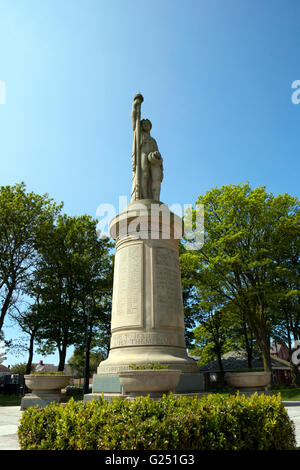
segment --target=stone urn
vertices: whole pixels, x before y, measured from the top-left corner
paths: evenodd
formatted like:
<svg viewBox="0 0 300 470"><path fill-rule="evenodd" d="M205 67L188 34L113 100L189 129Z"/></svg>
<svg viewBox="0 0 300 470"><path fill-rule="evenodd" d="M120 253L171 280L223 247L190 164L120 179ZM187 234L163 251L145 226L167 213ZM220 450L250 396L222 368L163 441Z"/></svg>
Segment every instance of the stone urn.
<svg viewBox="0 0 300 470"><path fill-rule="evenodd" d="M24 376L25 380L25 384L27 388L31 390L31 393L25 395L22 400L21 405L21 410L28 408L29 406L33 406L37 405L42 408L51 403L51 402L60 403L62 400L61 389L66 387L69 383L71 377L66 375L44 374L31 374Z"/></svg>
<svg viewBox="0 0 300 470"><path fill-rule="evenodd" d="M131 370L120 372L119 377L122 388L122 395L139 396L160 396L165 393L171 392L175 392L180 378L181 370L169 369L144 369L140 370Z"/></svg>
<svg viewBox="0 0 300 470"><path fill-rule="evenodd" d="M246 371L244 372L229 372L225 374L225 379L228 385L234 387L239 390L244 391L261 391L267 388L271 381L271 372L259 371Z"/></svg>

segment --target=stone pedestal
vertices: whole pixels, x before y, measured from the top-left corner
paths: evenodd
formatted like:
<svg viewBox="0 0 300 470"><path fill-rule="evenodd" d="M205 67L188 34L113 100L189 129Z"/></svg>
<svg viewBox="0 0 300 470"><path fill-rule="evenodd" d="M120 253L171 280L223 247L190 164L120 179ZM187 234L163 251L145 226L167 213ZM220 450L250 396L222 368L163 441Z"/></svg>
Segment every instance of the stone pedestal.
<svg viewBox="0 0 300 470"><path fill-rule="evenodd" d="M140 200L128 205L125 211L113 219L110 225L110 234L116 241L111 328L111 339L109 355L107 359L101 362L93 381L93 393L106 392L117 393L121 392L117 374L128 369L131 364L143 365L155 362L166 365L171 369L181 369L181 388L195 391L203 389L202 375L198 371L196 361L187 355L184 334L184 322L181 281L178 250L178 241L183 235L182 219L169 211L167 205L151 200Z"/></svg>
<svg viewBox="0 0 300 470"><path fill-rule="evenodd" d="M58 391L54 392L44 391L35 392L29 393L24 396L21 401L21 410L25 410L29 407L33 407L37 405L41 408L43 408L51 403L62 403L64 400L64 396Z"/></svg>
<svg viewBox="0 0 300 470"><path fill-rule="evenodd" d="M27 394L22 398L21 405L21 411L29 407L37 405L42 408L43 408L52 402L59 403L63 401L63 396L61 393L61 389L65 388L69 384L70 380L70 376L61 375L33 374L29 374L24 376L25 380L25 384L31 392Z"/></svg>

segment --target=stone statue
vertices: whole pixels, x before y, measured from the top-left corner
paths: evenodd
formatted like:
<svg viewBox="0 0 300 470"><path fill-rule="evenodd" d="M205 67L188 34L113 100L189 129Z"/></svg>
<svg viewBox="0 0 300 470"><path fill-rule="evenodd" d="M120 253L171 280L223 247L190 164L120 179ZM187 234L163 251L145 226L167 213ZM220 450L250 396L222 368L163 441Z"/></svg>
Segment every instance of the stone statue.
<svg viewBox="0 0 300 470"><path fill-rule="evenodd" d="M135 364L145 366L152 362L168 366L168 372L181 371L180 382L175 393L203 392L203 375L199 371L196 360L188 356L186 347L183 303L178 243L182 235L183 222L181 218L169 210L168 206L160 201L160 190L163 173L162 159L155 140L150 134L151 122L147 119L141 119L141 105L144 99L140 93L134 97L132 110L133 144L132 160L133 180L131 201L122 212L110 221L110 236L116 240L116 245L111 323L111 337L109 355L99 366L93 378L92 394L85 395L85 401L103 393L106 400L111 398L111 394L131 398L140 394L148 393L147 382L143 390L128 392L125 385L121 384L124 374L132 372L134 382L139 371L130 371L130 365ZM155 371L151 379L152 385L160 382L159 371ZM155 397L166 390L163 386L155 391L148 389ZM175 391L175 385L171 385L168 390Z"/></svg>
<svg viewBox="0 0 300 470"><path fill-rule="evenodd" d="M141 112L141 104L143 101L143 95L137 94L134 98L131 117L132 121L133 135L132 168L133 172L131 198L131 201L142 199L150 199L159 201L160 195L161 182L163 178L163 162L155 140L150 134L152 126L150 120L140 118Z"/></svg>

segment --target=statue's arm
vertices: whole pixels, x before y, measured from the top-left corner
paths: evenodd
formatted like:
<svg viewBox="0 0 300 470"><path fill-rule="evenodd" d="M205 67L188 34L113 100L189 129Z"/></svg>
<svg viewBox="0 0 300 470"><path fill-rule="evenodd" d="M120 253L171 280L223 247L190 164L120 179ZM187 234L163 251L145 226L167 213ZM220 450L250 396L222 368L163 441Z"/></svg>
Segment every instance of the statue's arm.
<svg viewBox="0 0 300 470"><path fill-rule="evenodd" d="M153 143L153 151L158 151L158 148L156 140L152 137Z"/></svg>
<svg viewBox="0 0 300 470"><path fill-rule="evenodd" d="M133 133L133 141L132 160L132 168L133 172L135 172L136 166L136 144L135 135L136 125L138 110L139 102L136 100L134 100L132 108L131 117Z"/></svg>
<svg viewBox="0 0 300 470"><path fill-rule="evenodd" d="M134 98L131 115L132 125L133 130L134 132L136 127L137 117L140 121L140 112L141 104L143 101L143 97L142 95L138 93Z"/></svg>
<svg viewBox="0 0 300 470"><path fill-rule="evenodd" d="M138 105L137 101L134 101L133 103L131 116L132 126L133 131L135 131L136 125L137 109L137 105Z"/></svg>
<svg viewBox="0 0 300 470"><path fill-rule="evenodd" d="M136 166L136 157L135 153L132 153L132 168L133 172L135 172Z"/></svg>

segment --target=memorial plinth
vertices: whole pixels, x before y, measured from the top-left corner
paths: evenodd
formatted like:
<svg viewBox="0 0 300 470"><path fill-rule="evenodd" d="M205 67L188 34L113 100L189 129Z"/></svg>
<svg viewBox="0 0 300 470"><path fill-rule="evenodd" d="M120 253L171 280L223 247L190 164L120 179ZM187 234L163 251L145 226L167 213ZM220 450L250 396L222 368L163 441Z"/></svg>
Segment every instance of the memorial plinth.
<svg viewBox="0 0 300 470"><path fill-rule="evenodd" d="M202 390L202 377L198 370L196 361L187 355L184 334L184 319L178 249L178 240L182 237L183 229L182 219L170 211L166 205L152 200L139 200L128 205L125 211L113 219L110 225L110 234L116 241L111 328L111 340L108 358L100 363L93 381L93 392L121 392L117 377L120 372L128 370L131 364L144 365L155 362L165 365L170 369L182 370L178 390L193 391Z"/></svg>

